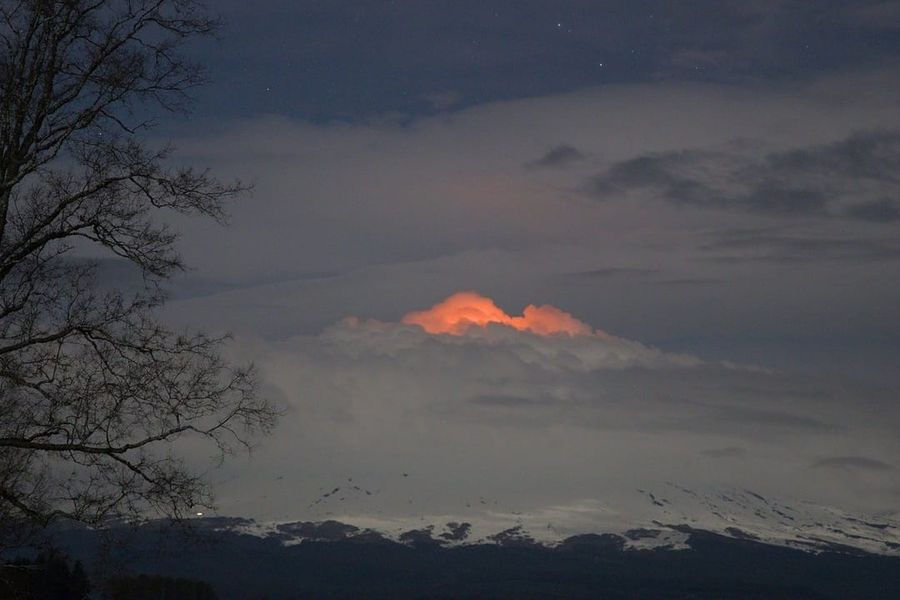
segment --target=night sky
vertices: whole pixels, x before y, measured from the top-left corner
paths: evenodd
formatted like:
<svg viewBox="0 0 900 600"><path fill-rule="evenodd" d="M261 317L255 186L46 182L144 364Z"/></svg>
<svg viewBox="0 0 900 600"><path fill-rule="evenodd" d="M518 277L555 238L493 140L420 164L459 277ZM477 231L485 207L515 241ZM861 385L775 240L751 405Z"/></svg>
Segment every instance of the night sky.
<svg viewBox="0 0 900 600"><path fill-rule="evenodd" d="M459 514L473 497L490 496L508 509L538 511L599 498L610 488L660 481L736 486L867 510L896 510L900 495L900 402L900 1L700 1L692 2L480 1L246 2L216 1L225 23L217 39L191 45L191 54L208 66L209 85L196 91L192 115L166 120L154 134L178 147L177 158L253 184L253 193L233 204L229 228L196 220L180 221L182 251L192 270L174 282L166 317L181 325L234 332L231 354L260 365L266 390L286 409L282 424L248 460L238 460L219 474L221 512L274 518L335 515ZM468 289L492 299L509 320L431 334L403 317ZM557 307L595 333L555 334L507 325L529 305ZM383 493L339 507L308 506L323 488L351 478ZM115 278L128 275L110 262Z"/></svg>

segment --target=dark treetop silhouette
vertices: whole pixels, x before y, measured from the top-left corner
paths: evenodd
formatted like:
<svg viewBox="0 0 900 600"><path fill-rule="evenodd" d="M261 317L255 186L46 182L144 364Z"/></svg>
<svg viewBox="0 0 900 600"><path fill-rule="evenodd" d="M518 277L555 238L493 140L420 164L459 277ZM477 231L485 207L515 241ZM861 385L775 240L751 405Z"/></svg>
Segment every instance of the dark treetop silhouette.
<svg viewBox="0 0 900 600"><path fill-rule="evenodd" d="M183 267L173 245L177 236L159 219L168 212L205 215L223 221L223 202L245 190L239 183L223 184L201 170L167 166L168 149L151 149L142 137L155 113L185 109L188 90L202 81L202 70L179 53L185 41L214 31L216 24L195 0L1 0L0 5L0 285L0 522L47 523L59 516L88 522L149 511L177 517L192 506L210 503L205 480L181 458L172 443L189 434L214 443L221 456L272 425L276 414L271 404L257 396L253 368L232 366L218 353L223 339L202 334L178 335L155 320L154 311L165 298L158 283ZM76 254L97 245L141 268L145 283L138 292L101 289L95 278L96 264Z"/></svg>

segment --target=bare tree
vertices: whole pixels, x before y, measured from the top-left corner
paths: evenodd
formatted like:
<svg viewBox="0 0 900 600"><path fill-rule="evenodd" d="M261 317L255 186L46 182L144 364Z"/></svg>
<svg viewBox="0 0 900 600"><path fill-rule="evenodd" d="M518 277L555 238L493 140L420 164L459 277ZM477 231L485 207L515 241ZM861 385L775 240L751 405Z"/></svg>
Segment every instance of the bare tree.
<svg viewBox="0 0 900 600"><path fill-rule="evenodd" d="M202 71L182 55L185 41L211 33L216 26L198 0L0 0L0 295L0 522L23 521L46 524L59 516L93 523L113 515L157 513L179 516L192 507L210 503L208 488L199 471L180 458L179 447L190 435L214 444L220 457L274 424L274 407L257 396L253 369L234 367L220 357L222 337L176 334L158 322L153 314L165 298L158 284L183 266L174 248L176 235L160 221L166 212L198 214L224 220L223 203L243 190L239 184L222 184L204 171L168 166L169 148L151 149L144 133L153 123L148 116L185 108L188 90L202 81ZM84 245L100 247L138 266L146 284L136 291L106 289L96 283L96 265L77 256Z"/></svg>

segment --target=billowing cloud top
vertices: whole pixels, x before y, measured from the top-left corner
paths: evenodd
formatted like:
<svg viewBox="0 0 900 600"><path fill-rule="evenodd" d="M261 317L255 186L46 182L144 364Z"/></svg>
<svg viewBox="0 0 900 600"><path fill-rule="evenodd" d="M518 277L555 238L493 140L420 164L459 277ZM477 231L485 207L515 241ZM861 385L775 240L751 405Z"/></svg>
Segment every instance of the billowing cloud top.
<svg viewBox="0 0 900 600"><path fill-rule="evenodd" d="M606 335L601 332L594 332L590 325L581 321L564 311L549 305L536 306L528 305L521 316L511 316L496 305L494 301L473 291L462 291L454 294L427 310L408 313L403 319L404 324L418 325L428 333L439 334L464 335L472 326L485 327L490 324L504 325L522 331L527 331L541 335L565 334L573 336L578 335Z"/></svg>

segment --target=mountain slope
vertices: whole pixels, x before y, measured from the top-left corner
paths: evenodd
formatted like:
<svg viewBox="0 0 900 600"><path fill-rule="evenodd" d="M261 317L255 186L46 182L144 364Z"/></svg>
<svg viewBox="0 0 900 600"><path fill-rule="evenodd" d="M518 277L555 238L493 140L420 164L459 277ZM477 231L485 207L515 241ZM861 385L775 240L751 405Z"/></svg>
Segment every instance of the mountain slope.
<svg viewBox="0 0 900 600"><path fill-rule="evenodd" d="M326 519L264 523L248 520L226 521L224 527L243 533L277 539L288 545L309 541L332 541L379 537L405 544L451 546L470 544L539 544L552 547L577 534L614 534L622 538L626 549L686 549L689 532L695 530L711 531L727 537L816 552L824 550L871 553L900 556L900 522L892 515L861 515L807 502L778 500L744 489L690 489L671 482L652 490L642 488L612 493L604 500L589 500L527 512L502 510L491 501L482 498L474 508L455 514L388 517L326 511ZM325 492L330 497L342 492L339 486L336 492ZM207 521L208 526L217 527L214 521Z"/></svg>

